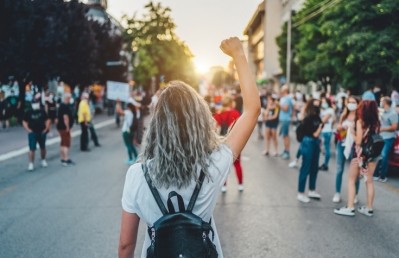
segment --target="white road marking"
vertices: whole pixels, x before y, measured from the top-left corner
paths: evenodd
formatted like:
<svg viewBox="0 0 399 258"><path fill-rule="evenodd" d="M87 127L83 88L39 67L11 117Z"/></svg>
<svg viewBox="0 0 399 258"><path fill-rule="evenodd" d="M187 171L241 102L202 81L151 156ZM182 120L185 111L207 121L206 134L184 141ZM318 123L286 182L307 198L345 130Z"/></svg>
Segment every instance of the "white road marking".
<svg viewBox="0 0 399 258"><path fill-rule="evenodd" d="M17 150L11 151L7 153L0 155L0 162L19 156L25 154L29 152L29 150L28 146ZM105 127L114 123L115 123L115 119L110 119L97 123L99 124L95 124L95 128L98 129ZM54 145L55 144L60 142L60 138L61 137L57 136L46 141L46 146ZM77 130L72 132L71 137L75 138L76 137L81 135L81 130Z"/></svg>

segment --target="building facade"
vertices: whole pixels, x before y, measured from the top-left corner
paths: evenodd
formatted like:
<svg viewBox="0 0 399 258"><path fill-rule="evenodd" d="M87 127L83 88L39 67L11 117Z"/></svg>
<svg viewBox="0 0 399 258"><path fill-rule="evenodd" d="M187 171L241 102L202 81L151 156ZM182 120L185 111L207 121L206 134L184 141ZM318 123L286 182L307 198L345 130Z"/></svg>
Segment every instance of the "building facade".
<svg viewBox="0 0 399 258"><path fill-rule="evenodd" d="M248 35L248 51L249 61L254 72L258 80L269 79L280 80L283 76L279 61L278 47L275 39L281 34L283 25L289 19L291 11L298 11L304 4L305 0L264 0L259 5L244 31L244 35Z"/></svg>

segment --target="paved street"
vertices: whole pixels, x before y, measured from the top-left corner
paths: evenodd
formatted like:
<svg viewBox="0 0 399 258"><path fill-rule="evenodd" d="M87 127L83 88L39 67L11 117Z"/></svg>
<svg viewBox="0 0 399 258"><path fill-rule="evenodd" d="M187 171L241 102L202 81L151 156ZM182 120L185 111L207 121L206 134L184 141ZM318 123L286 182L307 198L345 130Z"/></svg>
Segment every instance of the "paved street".
<svg viewBox="0 0 399 258"><path fill-rule="evenodd" d="M399 191L394 180L389 184L376 183L375 216L371 218L358 214L354 218L342 217L333 214L333 208L344 204L334 205L331 200L334 193L335 174L332 165L329 172L319 172L317 189L322 196L322 201L313 201L309 204L303 204L296 201L297 170L289 169L286 161L276 158L262 156L263 145L256 137L255 132L242 154L245 190L242 194L238 192L234 173L229 177L227 193L221 194L215 210L215 218L225 257L399 257ZM119 130L113 124L98 130L102 147L98 148L93 147L91 152L83 153L79 152L78 139L74 137L71 158L78 164L73 167L62 167L59 160L57 143L48 148L48 168L38 168L33 172L27 172L27 154L0 162L0 258L19 257L116 257L119 233L121 207L120 202L125 173L128 167L124 163L126 156ZM141 224L136 257L139 257L146 227ZM365 202L365 190L362 184L359 196L361 205ZM342 186L346 197L346 179ZM294 145L292 152L297 149ZM333 157L331 164L336 161Z"/></svg>

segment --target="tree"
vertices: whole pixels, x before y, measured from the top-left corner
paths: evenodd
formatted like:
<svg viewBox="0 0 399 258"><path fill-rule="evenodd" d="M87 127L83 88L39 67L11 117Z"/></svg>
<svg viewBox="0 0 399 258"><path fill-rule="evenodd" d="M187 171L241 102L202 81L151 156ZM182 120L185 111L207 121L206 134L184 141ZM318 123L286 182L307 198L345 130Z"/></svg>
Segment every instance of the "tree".
<svg viewBox="0 0 399 258"><path fill-rule="evenodd" d="M398 23L399 2L394 0L376 0L370 1L366 4L360 0L345 1L335 0L328 1L322 0L308 0L305 4L303 9L293 17L293 48L296 55L292 62L298 67L299 80L312 80L335 85L339 84L351 88L356 92L362 91L361 85L378 82L390 88L399 78L399 44L396 39L399 35L399 28L394 25ZM286 35L286 29L277 40L280 50L280 64L285 66L285 48L283 39ZM321 11L317 15L308 18L317 11Z"/></svg>
<svg viewBox="0 0 399 258"><path fill-rule="evenodd" d="M24 92L24 81L32 80L40 86L44 86L49 79L59 78L73 86L77 84L86 85L98 80L105 80L105 62L112 56L119 58L119 52L122 46L122 38L110 35L110 26L109 21L102 24L88 19L87 14L88 7L76 0L65 2L61 0L22 0L18 1L8 0L0 0L0 80L12 75L20 82L21 92Z"/></svg>
<svg viewBox="0 0 399 258"><path fill-rule="evenodd" d="M141 19L134 16L132 18L124 17L127 26L124 35L130 49L134 54L136 60L133 60L134 70L134 77L137 82L148 87L152 77L156 78L158 83L162 79L167 81L172 80L182 80L194 86L197 86L197 80L192 60L193 55L185 43L179 39L175 32L176 26L170 14L172 10L168 7L164 7L159 3L155 4L151 0L145 7L147 11Z"/></svg>

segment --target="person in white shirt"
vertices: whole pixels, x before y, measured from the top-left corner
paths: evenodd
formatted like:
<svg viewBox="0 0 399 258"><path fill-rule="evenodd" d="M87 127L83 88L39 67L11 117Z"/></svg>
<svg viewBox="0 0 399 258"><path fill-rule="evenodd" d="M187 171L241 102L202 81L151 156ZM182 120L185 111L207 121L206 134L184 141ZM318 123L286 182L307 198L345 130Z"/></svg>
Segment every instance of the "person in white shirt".
<svg viewBox="0 0 399 258"><path fill-rule="evenodd" d="M255 81L247 62L242 45L239 39L235 37L222 41L221 46L222 51L233 58L239 76L245 110L225 138L220 137L214 129L214 121L207 103L193 88L180 81L173 81L162 91L152 117L146 137L146 145L140 158L141 163L137 163L130 167L127 173L122 200L122 217L119 248L119 258L133 257L136 244L138 228L140 219L150 226L161 217L162 213L151 193L142 168L142 164L148 168L148 174L158 191L163 203L165 203L171 191L177 191L183 198L185 208L193 191L197 184L200 171L204 171L205 179L193 210L194 214L201 217L203 221L208 221L212 218L212 227L215 233L213 242L216 247L219 258L223 256L213 217L213 211L215 207L217 198L227 177L233 162L240 154L255 127L260 110L260 101ZM145 239L141 257L146 257L146 249L150 246L151 242L148 234L145 234Z"/></svg>
<svg viewBox="0 0 399 258"><path fill-rule="evenodd" d="M118 101L117 99L116 110L116 111L119 115L124 117L124 119L122 127L122 135L127 151L128 155L128 159L125 163L129 165L130 165L134 164L138 156L138 153L133 143L133 124L138 122L134 121L135 115L134 117L135 108L133 104L128 102L126 110L122 110L119 99Z"/></svg>
<svg viewBox="0 0 399 258"><path fill-rule="evenodd" d="M332 107L332 105L331 101L327 97L323 96L321 100L321 118L324 125L324 126L321 133L321 137L323 141L325 156L323 164L319 167L319 170L326 171L328 170L328 164L330 159L331 151L331 140L333 132L333 124L335 120L335 113Z"/></svg>

